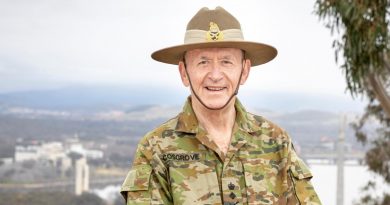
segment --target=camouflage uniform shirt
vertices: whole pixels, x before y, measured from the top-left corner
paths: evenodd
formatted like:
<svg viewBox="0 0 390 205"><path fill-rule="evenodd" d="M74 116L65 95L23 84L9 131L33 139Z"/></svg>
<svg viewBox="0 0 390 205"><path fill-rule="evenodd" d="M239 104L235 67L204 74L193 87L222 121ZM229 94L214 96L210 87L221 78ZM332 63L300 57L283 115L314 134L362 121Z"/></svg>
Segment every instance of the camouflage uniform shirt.
<svg viewBox="0 0 390 205"><path fill-rule="evenodd" d="M298 158L292 147L291 139L285 131L276 125L262 117L247 113L237 99L235 104L236 112L236 118L230 145L226 156L221 152L216 144L207 137L207 133L199 126L189 98L180 114L149 133L142 139L138 146L133 164L121 188L121 192L128 204L183 204L187 205L198 204L222 205L247 204L253 205L258 204L320 205L320 201L310 181L312 175L302 160Z"/></svg>

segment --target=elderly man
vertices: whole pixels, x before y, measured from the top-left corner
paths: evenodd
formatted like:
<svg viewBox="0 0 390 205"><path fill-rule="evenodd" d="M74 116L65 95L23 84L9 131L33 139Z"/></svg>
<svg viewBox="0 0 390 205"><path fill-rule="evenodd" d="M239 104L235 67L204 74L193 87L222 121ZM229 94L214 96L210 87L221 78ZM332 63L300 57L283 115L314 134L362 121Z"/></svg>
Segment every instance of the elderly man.
<svg viewBox="0 0 390 205"><path fill-rule="evenodd" d="M290 138L286 132L275 124L262 117L248 113L236 97L239 86L245 83L249 75L251 67L266 63L274 58L277 53L276 49L266 44L244 41L239 22L229 13L220 6L213 10L204 7L188 22L184 44L159 50L152 54L152 58L160 62L178 65L182 83L191 90L191 95L187 100L181 113L144 136L138 146L133 164L120 190L128 204L222 204L226 205L241 204L261 204L316 205L321 203L310 181L312 175L307 167L294 151Z"/></svg>

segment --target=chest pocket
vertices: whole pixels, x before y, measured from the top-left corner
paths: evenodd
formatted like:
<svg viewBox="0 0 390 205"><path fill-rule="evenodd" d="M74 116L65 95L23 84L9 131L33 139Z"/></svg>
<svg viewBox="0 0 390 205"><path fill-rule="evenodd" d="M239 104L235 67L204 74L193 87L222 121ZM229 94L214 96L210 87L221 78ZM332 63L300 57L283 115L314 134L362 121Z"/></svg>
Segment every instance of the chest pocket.
<svg viewBox="0 0 390 205"><path fill-rule="evenodd" d="M169 171L172 194L174 204L210 204L221 203L220 196L218 195L219 191L218 179L213 164L208 162L203 159L196 161L171 161L169 164Z"/></svg>
<svg viewBox="0 0 390 205"><path fill-rule="evenodd" d="M243 162L245 181L247 189L247 200L250 205L286 204L284 195L287 189L287 175L282 173L288 173L285 169L285 163L280 160L278 162L279 157L277 152L273 153L260 154L249 159L245 158Z"/></svg>

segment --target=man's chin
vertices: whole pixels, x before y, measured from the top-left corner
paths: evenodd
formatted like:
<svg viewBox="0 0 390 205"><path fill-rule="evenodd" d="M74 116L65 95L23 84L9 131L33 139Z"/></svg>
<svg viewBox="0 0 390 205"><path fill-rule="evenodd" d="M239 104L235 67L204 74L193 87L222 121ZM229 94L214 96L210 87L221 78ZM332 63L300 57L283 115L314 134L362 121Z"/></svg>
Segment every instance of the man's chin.
<svg viewBox="0 0 390 205"><path fill-rule="evenodd" d="M224 108L224 106L222 105L217 106L211 105L207 105L207 107L206 108L210 110L220 110Z"/></svg>
<svg viewBox="0 0 390 205"><path fill-rule="evenodd" d="M211 110L220 110L226 107L227 102L228 104L228 99L224 100L226 101L212 102L207 102L204 104L208 107L205 107Z"/></svg>
<svg viewBox="0 0 390 205"><path fill-rule="evenodd" d="M223 109L230 104L232 104L233 99L226 97L215 98L211 97L203 96L199 99L195 96L193 96L196 100L197 104L199 103L203 107L207 108L209 110L221 110Z"/></svg>

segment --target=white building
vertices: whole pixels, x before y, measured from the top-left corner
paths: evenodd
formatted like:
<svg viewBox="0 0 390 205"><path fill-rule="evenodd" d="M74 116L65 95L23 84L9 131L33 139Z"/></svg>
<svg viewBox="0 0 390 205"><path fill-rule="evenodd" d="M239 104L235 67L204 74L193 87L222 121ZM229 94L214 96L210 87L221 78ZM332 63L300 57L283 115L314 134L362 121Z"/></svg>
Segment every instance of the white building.
<svg viewBox="0 0 390 205"><path fill-rule="evenodd" d="M80 195L84 192L88 191L89 189L89 166L88 166L86 158L83 157L83 158L78 159L75 163L75 193L76 195Z"/></svg>
<svg viewBox="0 0 390 205"><path fill-rule="evenodd" d="M33 144L17 145L15 148L15 162L18 162L30 160L50 160L54 162L66 156L64 148L61 142L49 142L47 143L39 143Z"/></svg>
<svg viewBox="0 0 390 205"><path fill-rule="evenodd" d="M89 149L85 149L81 143L77 139L72 141L68 141L65 146L60 142L53 141L53 142L40 143L20 144L15 147L15 162L18 162L30 160L49 160L55 162L55 163L65 157L68 153L73 152L80 154L85 157L89 159L98 159L103 158L104 154L102 150Z"/></svg>
<svg viewBox="0 0 390 205"><path fill-rule="evenodd" d="M13 162L13 158L0 158L0 162L4 164L12 164Z"/></svg>
<svg viewBox="0 0 390 205"><path fill-rule="evenodd" d="M98 159L103 158L104 154L103 151L99 150L89 149L85 149L82 144L78 143L74 143L70 145L68 152L74 152L79 154L89 159Z"/></svg>

